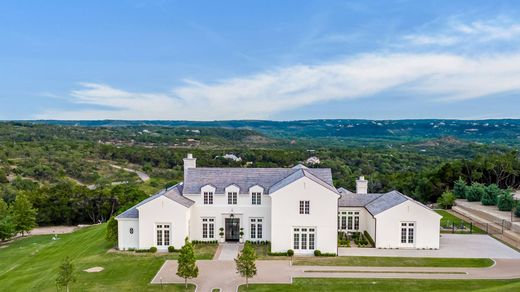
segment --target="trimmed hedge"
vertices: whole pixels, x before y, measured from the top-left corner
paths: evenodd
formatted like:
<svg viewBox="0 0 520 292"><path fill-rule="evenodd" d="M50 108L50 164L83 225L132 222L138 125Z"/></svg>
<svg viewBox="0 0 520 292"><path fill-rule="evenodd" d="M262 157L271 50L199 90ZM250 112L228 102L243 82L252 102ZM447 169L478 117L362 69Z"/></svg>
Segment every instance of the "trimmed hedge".
<svg viewBox="0 0 520 292"><path fill-rule="evenodd" d="M168 252L172 253L175 252L175 248L172 246L168 246Z"/></svg>
<svg viewBox="0 0 520 292"><path fill-rule="evenodd" d="M190 242L194 245L199 244L218 244L218 240L209 240L205 241L201 240L193 240Z"/></svg>

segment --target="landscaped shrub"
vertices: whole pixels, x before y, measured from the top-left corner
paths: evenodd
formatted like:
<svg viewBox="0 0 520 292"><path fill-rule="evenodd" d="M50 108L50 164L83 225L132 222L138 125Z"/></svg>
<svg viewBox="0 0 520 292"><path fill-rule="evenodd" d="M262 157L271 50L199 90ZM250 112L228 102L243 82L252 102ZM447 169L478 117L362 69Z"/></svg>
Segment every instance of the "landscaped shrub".
<svg viewBox="0 0 520 292"><path fill-rule="evenodd" d="M151 252L150 249L138 249L134 251L137 253L147 253Z"/></svg>
<svg viewBox="0 0 520 292"><path fill-rule="evenodd" d="M321 251L319 250L314 250L314 256L318 256L317 257L322 255Z"/></svg>
<svg viewBox="0 0 520 292"><path fill-rule="evenodd" d="M291 256L290 257L294 256L294 250L290 249L287 251L287 256Z"/></svg>
<svg viewBox="0 0 520 292"><path fill-rule="evenodd" d="M485 187L485 191L481 199L481 201L482 205L486 205L487 206L492 205L496 205L498 197L501 193L502 192L500 188L495 184L492 184Z"/></svg>
<svg viewBox="0 0 520 292"><path fill-rule="evenodd" d="M446 209L451 209L454 204L456 199L454 194L452 192L446 191L438 198L437 202L441 208Z"/></svg>
<svg viewBox="0 0 520 292"><path fill-rule="evenodd" d="M473 183L470 187L469 185L466 195L466 199L471 202L473 202L480 201L483 196L484 196L485 192L485 188L482 184L478 183Z"/></svg>
<svg viewBox="0 0 520 292"><path fill-rule="evenodd" d="M287 252L268 252L268 256L288 256Z"/></svg>
<svg viewBox="0 0 520 292"><path fill-rule="evenodd" d="M513 197L509 191L502 191L502 193L498 198L497 206L500 211L510 211L512 210L514 205L514 201Z"/></svg>
<svg viewBox="0 0 520 292"><path fill-rule="evenodd" d="M152 253L158 252L157 251L157 247L150 247L149 251Z"/></svg>
<svg viewBox="0 0 520 292"><path fill-rule="evenodd" d="M172 253L175 252L175 248L172 246L168 246L168 252Z"/></svg>
<svg viewBox="0 0 520 292"><path fill-rule="evenodd" d="M366 231L364 231L364 235L365 237L371 245L371 246L375 246L375 244L372 238L368 232Z"/></svg>
<svg viewBox="0 0 520 292"><path fill-rule="evenodd" d="M334 253L321 253L320 256L323 257L334 257L337 255Z"/></svg>
<svg viewBox="0 0 520 292"><path fill-rule="evenodd" d="M465 199L468 187L465 181L461 178L460 178L454 183L453 194L457 197L455 198L460 198Z"/></svg>

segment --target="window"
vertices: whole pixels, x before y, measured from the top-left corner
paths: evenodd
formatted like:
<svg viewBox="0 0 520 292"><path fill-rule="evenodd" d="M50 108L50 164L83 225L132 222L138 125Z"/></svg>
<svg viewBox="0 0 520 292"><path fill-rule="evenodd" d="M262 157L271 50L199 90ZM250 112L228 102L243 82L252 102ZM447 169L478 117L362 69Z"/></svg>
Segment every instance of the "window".
<svg viewBox="0 0 520 292"><path fill-rule="evenodd" d="M253 239L261 239L263 235L262 234L263 230L262 226L263 218L250 218L250 238Z"/></svg>
<svg viewBox="0 0 520 292"><path fill-rule="evenodd" d="M170 244L170 225L168 224L157 224L156 227L156 245L159 246L169 246Z"/></svg>
<svg viewBox="0 0 520 292"><path fill-rule="evenodd" d="M205 238L214 238L214 218L202 218L202 237Z"/></svg>
<svg viewBox="0 0 520 292"><path fill-rule="evenodd" d="M213 192L204 192L204 203L205 205L209 204L213 204Z"/></svg>
<svg viewBox="0 0 520 292"><path fill-rule="evenodd" d="M354 216L354 230L359 230L359 212L356 212L354 213L358 215Z"/></svg>
<svg viewBox="0 0 520 292"><path fill-rule="evenodd" d="M359 211L352 211L348 212L338 212L338 229L341 230L359 230L360 226L360 222Z"/></svg>
<svg viewBox="0 0 520 292"><path fill-rule="evenodd" d="M237 192L228 192L228 204L231 205L236 205L237 203Z"/></svg>
<svg viewBox="0 0 520 292"><path fill-rule="evenodd" d="M412 244L414 243L415 223L413 222L402 222L401 225L401 243L404 244Z"/></svg>
<svg viewBox="0 0 520 292"><path fill-rule="evenodd" d="M134 233L134 229L132 228L130 228L129 231L130 234L133 234Z"/></svg>
<svg viewBox="0 0 520 292"><path fill-rule="evenodd" d="M353 217L351 216L349 216L348 219L348 230L352 230L352 225L353 227L352 223L353 223L352 221Z"/></svg>
<svg viewBox="0 0 520 292"><path fill-rule="evenodd" d="M261 203L261 193L259 192L253 192L252 195L252 204L255 205L260 205Z"/></svg>
<svg viewBox="0 0 520 292"><path fill-rule="evenodd" d="M310 201L300 201L299 208L299 213L302 214L309 214L310 208Z"/></svg>
<svg viewBox="0 0 520 292"><path fill-rule="evenodd" d="M315 244L316 232L315 228L303 227L296 227L298 228L293 228L293 249L296 250L314 250L315 248Z"/></svg>

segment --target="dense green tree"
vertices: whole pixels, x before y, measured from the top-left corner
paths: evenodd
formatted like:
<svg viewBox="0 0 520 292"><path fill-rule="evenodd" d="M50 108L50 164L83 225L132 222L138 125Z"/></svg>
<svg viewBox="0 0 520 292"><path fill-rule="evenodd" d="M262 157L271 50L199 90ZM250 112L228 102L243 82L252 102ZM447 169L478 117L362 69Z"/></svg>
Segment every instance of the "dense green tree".
<svg viewBox="0 0 520 292"><path fill-rule="evenodd" d="M466 198L467 188L468 188L466 183L463 179L459 177L459 178L455 183L453 189L453 193L456 197L457 198L465 199Z"/></svg>
<svg viewBox="0 0 520 292"><path fill-rule="evenodd" d="M106 228L106 232L105 236L106 240L114 244L114 245L117 244L118 238L118 223L114 216L112 217L108 220Z"/></svg>
<svg viewBox="0 0 520 292"><path fill-rule="evenodd" d="M485 194L485 186L479 183L473 183L470 187L469 185L466 195L466 199L471 202L480 201L481 199Z"/></svg>
<svg viewBox="0 0 520 292"><path fill-rule="evenodd" d="M28 232L37 226L36 221L36 217L37 211L32 205L25 195L17 195L16 199L12 205L12 209L13 219L15 223L15 228L16 232L21 232L23 237L25 232Z"/></svg>
<svg viewBox="0 0 520 292"><path fill-rule="evenodd" d="M445 191L439 198L437 202L441 208L446 209L451 209L453 205L454 206L456 198L452 192L448 191Z"/></svg>
<svg viewBox="0 0 520 292"><path fill-rule="evenodd" d="M0 241L4 241L9 239L13 236L15 235L15 227L16 227L13 221L12 216L10 213L8 206L5 201L0 198Z"/></svg>
<svg viewBox="0 0 520 292"><path fill-rule="evenodd" d="M57 279L56 277L55 282L58 288L65 287L67 292L69 291L69 288L70 284L76 281L76 278L73 264L68 256L63 261L59 267Z"/></svg>
<svg viewBox="0 0 520 292"><path fill-rule="evenodd" d="M243 277L245 277L246 283L246 287L248 287L248 279L253 277L257 274L256 261L257 257L255 251L250 242L246 242L243 249L235 260L237 273L238 273Z"/></svg>
<svg viewBox="0 0 520 292"><path fill-rule="evenodd" d="M513 208L515 202L513 197L511 193L508 191L504 191L498 196L498 200L497 205L499 210L502 211L511 211Z"/></svg>
<svg viewBox="0 0 520 292"><path fill-rule="evenodd" d="M485 187L485 191L483 195L482 194L481 203L484 205L496 205L497 203L498 196L502 193L502 191L496 184L492 184Z"/></svg>
<svg viewBox="0 0 520 292"><path fill-rule="evenodd" d="M187 289L187 280L193 278L197 278L199 270L196 264L196 260L194 251L192 243L186 237L184 246L181 248L178 259L178 266L176 275L182 278L184 278L185 282L185 286Z"/></svg>

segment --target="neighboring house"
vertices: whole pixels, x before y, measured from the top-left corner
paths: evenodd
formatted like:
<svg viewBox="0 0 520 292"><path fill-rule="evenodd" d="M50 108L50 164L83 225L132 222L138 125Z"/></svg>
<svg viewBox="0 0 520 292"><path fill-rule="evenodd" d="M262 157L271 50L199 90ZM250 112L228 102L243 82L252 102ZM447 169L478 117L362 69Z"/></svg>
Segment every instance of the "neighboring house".
<svg viewBox="0 0 520 292"><path fill-rule="evenodd" d="M235 161L235 162L239 162L242 161L242 158L235 156L237 155L231 154L226 154L222 156L222 158Z"/></svg>
<svg viewBox="0 0 520 292"><path fill-rule="evenodd" d="M205 241L214 240L234 242L246 240L257 241L271 241L271 252L284 252L291 248L298 254L311 254L315 250L330 253L337 253L337 229L348 231L368 231L376 241L376 247L439 248L439 224L440 216L426 207L395 191L385 194L366 194L366 180L358 180L358 195L341 188L337 190L333 185L331 170L327 168L307 168L301 165L291 168L196 168L196 159L190 154L184 160L184 182L157 193L117 216L118 224L119 249L146 249L154 246L163 251L169 246L182 247L185 238ZM406 244L398 243L402 224L406 224ZM220 227L224 231L220 237Z"/></svg>
<svg viewBox="0 0 520 292"><path fill-rule="evenodd" d="M319 164L321 163L320 159L318 157L314 156L311 157L306 160L306 164L310 165Z"/></svg>

